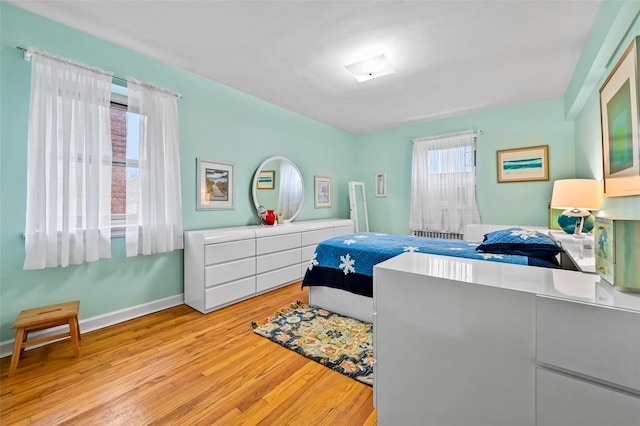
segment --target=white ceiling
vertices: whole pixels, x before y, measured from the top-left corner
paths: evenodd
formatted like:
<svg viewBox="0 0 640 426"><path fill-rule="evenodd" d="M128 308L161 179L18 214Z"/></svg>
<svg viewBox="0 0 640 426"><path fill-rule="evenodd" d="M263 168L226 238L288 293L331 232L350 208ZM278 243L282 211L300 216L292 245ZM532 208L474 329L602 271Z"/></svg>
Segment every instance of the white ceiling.
<svg viewBox="0 0 640 426"><path fill-rule="evenodd" d="M584 43L593 24L600 1L559 0L461 1L232 1L51 1L13 1L12 4L146 55L193 72L274 104L352 133L358 133L560 96L565 93ZM397 71L393 74L358 84L343 66L384 52Z"/></svg>

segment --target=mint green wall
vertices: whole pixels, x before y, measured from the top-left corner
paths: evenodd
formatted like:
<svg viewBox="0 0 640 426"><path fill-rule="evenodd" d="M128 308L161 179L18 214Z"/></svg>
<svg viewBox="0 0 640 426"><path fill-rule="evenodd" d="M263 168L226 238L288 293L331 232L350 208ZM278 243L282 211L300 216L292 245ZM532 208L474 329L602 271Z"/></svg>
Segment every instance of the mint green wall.
<svg viewBox="0 0 640 426"><path fill-rule="evenodd" d="M184 98L178 101L180 130L184 230L252 224L256 221L250 193L250 184L254 171L263 160L272 155L288 156L302 171L305 184L305 199L299 218L303 220L332 217L348 217L347 181L351 179L353 135L285 110L178 68L151 59L4 3L0 2L0 90L2 94L0 106L0 205L1 209L0 244L0 342L14 337L10 326L21 309L76 299L81 301L80 318L91 317L179 294L183 291L183 254L181 250L169 254L124 258L124 239L112 240L112 259L84 265L38 271L23 271L25 207L28 114L31 64L25 61L16 46L32 46L114 72L119 76L131 76L181 92ZM196 158L235 163L235 209L231 211L195 211ZM331 209L313 209L313 175L332 176L333 203Z"/></svg>
<svg viewBox="0 0 640 426"><path fill-rule="evenodd" d="M567 104L577 103L575 123L576 147L576 177L603 179L601 124L599 90L626 48L634 37L640 35L640 1L631 2L604 2L600 9L592 34L600 37L590 37L583 53L574 77L589 74L590 84L585 84L581 94L570 98L570 93L567 94ZM597 214L626 217L640 217L640 196L604 198L603 208ZM601 63L601 68L592 67L591 63ZM607 28L612 30L607 32Z"/></svg>
<svg viewBox="0 0 640 426"><path fill-rule="evenodd" d="M572 177L575 172L573 124L564 120L564 101L562 97L548 100L514 106L357 135L358 150L356 168L358 179L364 181L366 185L370 227L374 231L407 234L409 230L409 222L412 139L466 130L474 128L483 130L477 141L477 199L482 223L548 225L548 204L550 200L553 179ZM497 150L525 147L539 145L549 145L550 181L497 183ZM375 198L373 194L374 172L387 172L387 198Z"/></svg>

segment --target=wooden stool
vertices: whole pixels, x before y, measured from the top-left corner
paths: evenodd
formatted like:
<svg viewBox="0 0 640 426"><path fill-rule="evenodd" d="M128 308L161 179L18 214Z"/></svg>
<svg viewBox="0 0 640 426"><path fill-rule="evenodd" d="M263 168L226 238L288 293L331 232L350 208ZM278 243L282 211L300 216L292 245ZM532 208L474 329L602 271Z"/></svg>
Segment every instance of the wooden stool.
<svg viewBox="0 0 640 426"><path fill-rule="evenodd" d="M14 376L19 359L25 348L35 345L44 343L66 337L70 337L76 357L79 357L80 353L79 343L80 339L80 334L78 318L79 301L73 301L64 303L26 310L21 311L18 317L11 327L17 330L9 372L9 377ZM57 326L65 325L68 324L69 328L68 332L59 334L30 341L27 341L28 333Z"/></svg>

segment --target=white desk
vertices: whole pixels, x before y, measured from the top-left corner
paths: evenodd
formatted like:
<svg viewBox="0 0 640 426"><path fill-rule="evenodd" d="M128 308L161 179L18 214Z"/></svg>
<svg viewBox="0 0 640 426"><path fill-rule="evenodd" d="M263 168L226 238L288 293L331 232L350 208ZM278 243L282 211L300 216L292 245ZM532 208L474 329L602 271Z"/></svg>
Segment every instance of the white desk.
<svg viewBox="0 0 640 426"><path fill-rule="evenodd" d="M564 255L561 255L561 265L566 269L574 269L581 272L596 273L595 264L594 239L594 234L581 234L578 236L561 231L551 230L549 234L565 251Z"/></svg>

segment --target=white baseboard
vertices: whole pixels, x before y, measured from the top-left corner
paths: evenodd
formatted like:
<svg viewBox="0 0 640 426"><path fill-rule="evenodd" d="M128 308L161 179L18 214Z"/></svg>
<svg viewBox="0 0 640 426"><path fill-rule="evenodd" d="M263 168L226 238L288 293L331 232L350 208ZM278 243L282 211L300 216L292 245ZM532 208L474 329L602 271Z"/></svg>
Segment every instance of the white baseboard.
<svg viewBox="0 0 640 426"><path fill-rule="evenodd" d="M174 296L123 309L94 317L83 319L79 321L81 334L89 332L149 314L173 307L184 303L184 295L180 294ZM45 337L52 336L66 330L67 326L60 326L33 333L33 336ZM15 339L0 342L0 357L11 356ZM32 348L38 347L34 345Z"/></svg>

